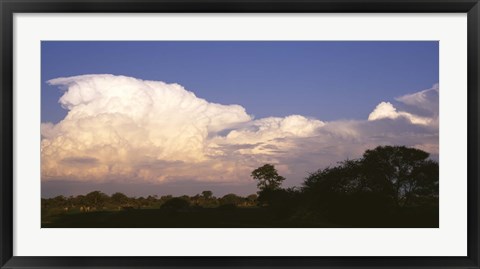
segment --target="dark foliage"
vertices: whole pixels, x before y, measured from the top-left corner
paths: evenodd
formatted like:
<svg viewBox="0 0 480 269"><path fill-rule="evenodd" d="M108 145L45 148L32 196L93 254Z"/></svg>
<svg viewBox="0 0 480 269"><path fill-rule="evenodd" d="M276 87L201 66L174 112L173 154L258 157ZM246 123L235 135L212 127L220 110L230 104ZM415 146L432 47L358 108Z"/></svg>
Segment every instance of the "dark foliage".
<svg viewBox="0 0 480 269"><path fill-rule="evenodd" d="M58 196L50 199L42 199L42 227L438 227L439 219L439 205L438 188L439 170L438 163L429 159L429 154L421 150L399 146L382 146L365 152L360 159L342 161L336 166L323 169L310 174L305 180L301 188L282 188L281 185L285 178L279 175L273 164L266 164L254 170L251 175L258 184L258 195L254 194L244 197L231 193L219 198L215 197L212 192L207 190L194 196L173 197L169 195L165 196L129 197L122 193L115 193L109 196L99 191L73 197Z"/></svg>
<svg viewBox="0 0 480 269"><path fill-rule="evenodd" d="M342 162L338 166L317 171L306 178L303 188L305 206L316 214L335 222L357 226L393 226L399 223L414 223L438 226L438 163L428 159L428 153L415 149L403 147L385 146L366 151L361 159ZM414 220L413 215L417 215Z"/></svg>
<svg viewBox="0 0 480 269"><path fill-rule="evenodd" d="M280 176L274 166L274 165L270 164L266 164L261 167L258 168L253 171L252 170L251 176L254 180L258 181L257 186L261 191L266 190L274 190L279 189L279 188L281 184L285 179L284 177Z"/></svg>
<svg viewBox="0 0 480 269"><path fill-rule="evenodd" d="M183 210L187 209L190 205L190 203L184 198L172 198L164 203L161 207L163 209L176 211L177 210Z"/></svg>

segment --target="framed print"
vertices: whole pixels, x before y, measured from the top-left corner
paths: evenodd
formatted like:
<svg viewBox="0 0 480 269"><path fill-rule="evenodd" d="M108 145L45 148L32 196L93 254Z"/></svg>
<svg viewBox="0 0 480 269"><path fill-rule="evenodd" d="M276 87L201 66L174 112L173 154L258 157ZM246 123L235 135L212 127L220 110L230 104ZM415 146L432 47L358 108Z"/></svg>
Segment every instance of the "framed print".
<svg viewBox="0 0 480 269"><path fill-rule="evenodd" d="M2 1L2 91L2 177L1 268L35 267L239 267L265 268L276 267L437 267L478 268L478 179L478 102L479 1L311 1L307 2L271 1L254 2L236 1L103 1L39 1Z"/></svg>

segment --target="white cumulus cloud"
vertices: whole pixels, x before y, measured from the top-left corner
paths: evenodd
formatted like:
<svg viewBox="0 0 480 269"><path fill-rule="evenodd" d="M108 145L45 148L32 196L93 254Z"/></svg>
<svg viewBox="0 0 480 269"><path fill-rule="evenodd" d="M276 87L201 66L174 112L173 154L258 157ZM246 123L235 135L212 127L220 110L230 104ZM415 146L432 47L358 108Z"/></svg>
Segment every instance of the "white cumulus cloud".
<svg viewBox="0 0 480 269"><path fill-rule="evenodd" d="M135 174L140 176L151 173L134 169L135 164L147 160L179 161L198 162L206 159L205 145L208 134L252 120L251 116L246 113L244 108L238 105L223 105L208 102L177 84L168 84L156 81L145 81L129 77L108 75L86 75L49 80L49 84L63 87L67 90L58 102L69 111L66 117L56 125L49 123L42 124L42 172L47 177L75 176L79 178L88 177L100 178L112 174L128 175ZM62 164L62 160L73 157L77 158L92 157L99 160L88 168Z"/></svg>
<svg viewBox="0 0 480 269"><path fill-rule="evenodd" d="M375 109L374 111L369 114L368 120L372 121L376 120L385 119L396 119L402 117L409 120L413 124L429 125L432 121L432 118L423 117L406 112L402 111L398 111L390 102L381 102Z"/></svg>
<svg viewBox="0 0 480 269"><path fill-rule="evenodd" d="M438 126L439 104L439 84L435 84L431 88L417 92L405 95L395 98L404 109L399 111L391 102L381 102L370 114L368 118L371 121L385 119L392 119L403 118L408 120L413 124ZM410 111L404 111L405 109Z"/></svg>
<svg viewBox="0 0 480 269"><path fill-rule="evenodd" d="M41 134L42 181L62 180L99 182L104 181L125 181L162 183L180 181L191 181L254 184L249 175L252 170L265 163L273 163L287 179L286 185L298 185L308 173L347 158L358 158L365 149L386 144L406 145L419 148L438 155L438 114L434 113L438 90L431 89L397 98L407 108L400 111L389 102L382 102L374 109L367 120L334 121L328 122L299 115L253 119L241 105L225 105L208 102L177 84L142 80L130 77L109 75L85 75L53 79L47 82L66 90L58 102L68 111L66 118L57 123L42 123ZM420 115L414 110L419 107L427 107L430 112Z"/></svg>

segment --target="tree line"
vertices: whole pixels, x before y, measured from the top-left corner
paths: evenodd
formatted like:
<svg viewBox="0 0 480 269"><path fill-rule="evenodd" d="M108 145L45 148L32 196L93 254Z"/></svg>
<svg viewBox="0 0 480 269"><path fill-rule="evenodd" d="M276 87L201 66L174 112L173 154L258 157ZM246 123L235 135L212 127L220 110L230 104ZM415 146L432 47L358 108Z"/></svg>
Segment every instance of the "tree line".
<svg viewBox="0 0 480 269"><path fill-rule="evenodd" d="M428 153L418 149L401 146L380 146L374 149L366 151L361 158L353 160L346 160L333 167L328 167L314 172L307 176L300 188L281 188L281 184L285 179L279 175L273 165L267 164L253 171L251 176L258 181L259 190L258 202L269 207L285 217L303 219L307 221L328 221L353 227L418 226L438 227L439 187L439 167L436 161L429 159Z"/></svg>
<svg viewBox="0 0 480 269"><path fill-rule="evenodd" d="M215 197L211 191L207 190L193 196L184 195L177 197L170 195L159 196L155 195L150 195L147 197L129 197L119 191L110 196L100 191L93 191L85 195L74 196L66 197L61 195L53 198L42 198L42 209L47 210L54 210L58 213L65 212L83 212L139 209L171 208L174 209L178 208L197 207L211 208L231 205L241 207L256 206L257 195L253 194L243 197L232 193L219 197Z"/></svg>
<svg viewBox="0 0 480 269"><path fill-rule="evenodd" d="M355 227L438 227L438 208L439 168L437 162L429 159L429 154L421 150L402 146L381 146L364 152L361 158L340 162L335 166L324 168L309 174L300 187L283 188L284 177L280 175L273 164L266 164L252 171L251 176L257 183L258 193L243 197L232 193L216 198L211 191L207 190L193 196L174 197L170 195L162 196L130 197L118 192L110 196L99 191L94 191L87 194L69 197L59 196L48 199L42 199L42 215L59 213L142 209L181 210L185 211L206 208L229 210L233 211L240 208L256 208L269 211L276 218L302 223L308 226L313 226L317 223L332 223L336 226Z"/></svg>

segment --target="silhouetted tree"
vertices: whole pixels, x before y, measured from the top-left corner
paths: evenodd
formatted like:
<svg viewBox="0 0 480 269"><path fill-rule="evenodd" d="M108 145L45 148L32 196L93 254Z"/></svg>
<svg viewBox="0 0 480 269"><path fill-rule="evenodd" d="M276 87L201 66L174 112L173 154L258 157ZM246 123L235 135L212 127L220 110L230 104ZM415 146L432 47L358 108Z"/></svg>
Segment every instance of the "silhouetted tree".
<svg viewBox="0 0 480 269"><path fill-rule="evenodd" d="M359 160L350 160L342 162L338 166L317 171L305 179L303 190L305 199L308 205L318 213L333 219L352 223L352 221L364 221L377 222L384 219L398 217L399 212L404 212L403 208L425 206L430 207L431 216L435 216L434 209L438 210L438 163L429 159L429 154L421 150L399 146L381 146L371 150L367 150ZM411 213L414 209L408 209Z"/></svg>
<svg viewBox="0 0 480 269"><path fill-rule="evenodd" d="M258 181L257 186L261 191L266 190L274 190L278 189L281 185L281 184L285 179L284 177L280 176L274 166L274 165L270 164L266 164L252 171L251 176L254 180Z"/></svg>
<svg viewBox="0 0 480 269"><path fill-rule="evenodd" d="M202 194L203 198L208 199L212 198L213 193L211 192L213 191L206 190L208 191L203 191Z"/></svg>
<svg viewBox="0 0 480 269"><path fill-rule="evenodd" d="M188 201L183 198L179 197L174 197L176 198L172 198L166 201L161 207L163 209L174 211L176 211L188 208L190 204L189 201Z"/></svg>
<svg viewBox="0 0 480 269"><path fill-rule="evenodd" d="M85 200L88 204L90 206L97 208L97 209L101 209L109 197L105 193L98 191L94 191L89 193L85 196Z"/></svg>
<svg viewBox="0 0 480 269"><path fill-rule="evenodd" d="M261 190L258 198L258 202L262 205L267 205L270 210L275 213L276 217L287 217L292 214L297 208L299 204L299 200L301 193L297 189L293 188L281 189L283 188L273 189L275 190L269 189Z"/></svg>
<svg viewBox="0 0 480 269"><path fill-rule="evenodd" d="M111 197L112 202L117 205L122 205L128 203L129 198L124 194L119 192L115 192Z"/></svg>
<svg viewBox="0 0 480 269"><path fill-rule="evenodd" d="M362 161L365 177L368 181L369 188L373 191L382 192L392 199L396 206L402 207L411 205L412 201L423 196L431 196L438 193L438 176L439 178L438 164L432 160L428 160L429 154L421 150L402 146L385 146L379 147L372 150L368 150L364 153Z"/></svg>
<svg viewBox="0 0 480 269"><path fill-rule="evenodd" d="M62 195L58 196L57 196L53 198L53 203L58 206L63 206L67 205L67 198Z"/></svg>
<svg viewBox="0 0 480 269"><path fill-rule="evenodd" d="M252 195L248 195L246 198L249 204L251 205L255 205L257 201L258 197L258 195L256 194L250 194Z"/></svg>
<svg viewBox="0 0 480 269"><path fill-rule="evenodd" d="M237 206L244 202L244 198L243 198L232 193L231 193L224 196L220 199L220 205L232 205Z"/></svg>

